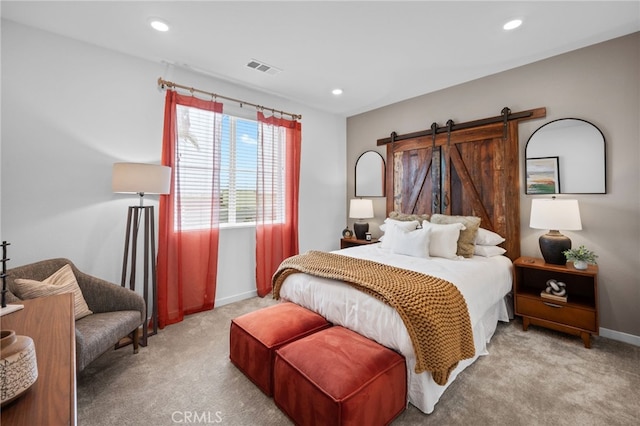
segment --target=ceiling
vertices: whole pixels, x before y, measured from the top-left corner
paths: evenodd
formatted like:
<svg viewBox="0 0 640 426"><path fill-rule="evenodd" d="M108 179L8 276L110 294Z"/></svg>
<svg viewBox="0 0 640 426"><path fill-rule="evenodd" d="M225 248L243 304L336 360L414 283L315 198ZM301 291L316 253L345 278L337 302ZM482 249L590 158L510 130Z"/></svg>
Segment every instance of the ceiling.
<svg viewBox="0 0 640 426"><path fill-rule="evenodd" d="M509 69L640 30L640 0L632 1L533 1L529 2L445 1L291 1L287 2L209 1L70 2L56 1L32 2L2 1L0 11L3 18L156 62L166 62L286 98L324 111L349 116ZM247 64L252 58L282 70L274 75L249 68ZM155 32L147 23L152 16L168 21L171 28L167 33ZM513 18L520 18L524 24L512 31L504 31L502 25ZM331 90L338 87L344 90L341 96L332 95Z"/></svg>

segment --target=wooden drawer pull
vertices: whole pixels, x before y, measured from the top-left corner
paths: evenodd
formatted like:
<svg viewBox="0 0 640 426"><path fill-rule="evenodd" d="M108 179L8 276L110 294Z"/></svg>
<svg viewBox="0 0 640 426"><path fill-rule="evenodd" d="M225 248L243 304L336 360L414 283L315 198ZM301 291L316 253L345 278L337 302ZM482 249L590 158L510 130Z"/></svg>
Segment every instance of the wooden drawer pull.
<svg viewBox="0 0 640 426"><path fill-rule="evenodd" d="M542 302L546 305L550 307L557 308L561 308L564 306L560 305L547 302Z"/></svg>

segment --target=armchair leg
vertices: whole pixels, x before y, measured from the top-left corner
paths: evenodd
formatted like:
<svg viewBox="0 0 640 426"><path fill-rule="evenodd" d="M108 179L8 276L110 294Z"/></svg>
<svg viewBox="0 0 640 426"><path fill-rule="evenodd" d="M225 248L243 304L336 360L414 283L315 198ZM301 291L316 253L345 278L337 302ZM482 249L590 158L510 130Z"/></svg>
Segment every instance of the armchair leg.
<svg viewBox="0 0 640 426"><path fill-rule="evenodd" d="M138 353L139 349L139 340L140 335L139 330L137 327L132 333L133 347L133 353L136 354Z"/></svg>
<svg viewBox="0 0 640 426"><path fill-rule="evenodd" d="M133 353L137 355L140 344L140 332L141 334L140 328L135 329L137 330L132 331L129 335L122 338L119 342L115 344L114 349L115 350L119 349L130 344L134 345L133 346Z"/></svg>

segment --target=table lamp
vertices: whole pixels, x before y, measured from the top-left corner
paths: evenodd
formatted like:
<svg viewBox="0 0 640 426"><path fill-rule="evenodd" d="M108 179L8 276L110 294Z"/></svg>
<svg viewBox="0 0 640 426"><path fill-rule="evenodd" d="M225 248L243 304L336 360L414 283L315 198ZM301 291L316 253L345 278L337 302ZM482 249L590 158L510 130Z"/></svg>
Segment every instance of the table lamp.
<svg viewBox="0 0 640 426"><path fill-rule="evenodd" d="M549 229L548 233L540 236L539 243L541 252L546 263L561 265L566 264L566 259L563 252L571 248L571 240L567 237L559 232L559 230L581 230L582 228L578 202L577 200L563 199L533 199L531 204L530 227L536 229Z"/></svg>
<svg viewBox="0 0 640 426"><path fill-rule="evenodd" d="M350 202L350 213L348 217L358 219L354 224L354 231L357 239L364 240L369 229L369 225L367 222L363 222L363 219L374 218L373 203L371 199L352 199Z"/></svg>

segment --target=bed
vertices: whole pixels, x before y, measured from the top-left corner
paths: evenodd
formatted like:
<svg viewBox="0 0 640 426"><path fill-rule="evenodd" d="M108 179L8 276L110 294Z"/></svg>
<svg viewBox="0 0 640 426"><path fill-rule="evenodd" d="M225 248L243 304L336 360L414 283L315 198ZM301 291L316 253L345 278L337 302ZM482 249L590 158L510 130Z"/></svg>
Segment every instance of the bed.
<svg viewBox="0 0 640 426"><path fill-rule="evenodd" d="M499 321L508 321L511 308L509 298L512 282L512 261L520 256L519 163L518 124L521 120L545 117L546 110L542 108L512 114L508 108L503 108L501 116L455 125L451 119L441 128L435 122L429 130L403 135L392 133L391 137L379 140L377 145L386 145L387 153L386 181L387 215L413 215L423 213L431 217L435 214L449 218L477 218L481 228L505 238L498 245L505 255L480 256L472 253L452 257L407 255L382 243L347 248L333 253L378 262L440 278L450 282L462 293L468 309L475 355L459 362L443 385L438 385L428 372L415 373L416 358L414 347L403 321L394 308L343 282L300 273L289 275L279 289L280 297L320 313L333 323L344 326L403 354L407 361L409 402L425 413L431 413L440 397L461 371L487 352L487 344L493 335Z"/></svg>
<svg viewBox="0 0 640 426"><path fill-rule="evenodd" d="M459 373L481 355L487 355L486 345L495 331L497 321L509 321L505 296L511 291L512 273L510 260L504 256L463 258L454 260L441 258L424 259L393 253L381 248L381 243L344 249L335 252L343 255L376 261L442 278L455 284L467 302L474 340L475 356L459 363L444 386L437 385L429 373L416 374L414 349L402 319L392 307L342 282L303 274L293 274L286 279L280 291L280 297L319 313L336 325L341 325L401 353L407 360L409 402L425 413L431 413L441 395Z"/></svg>

